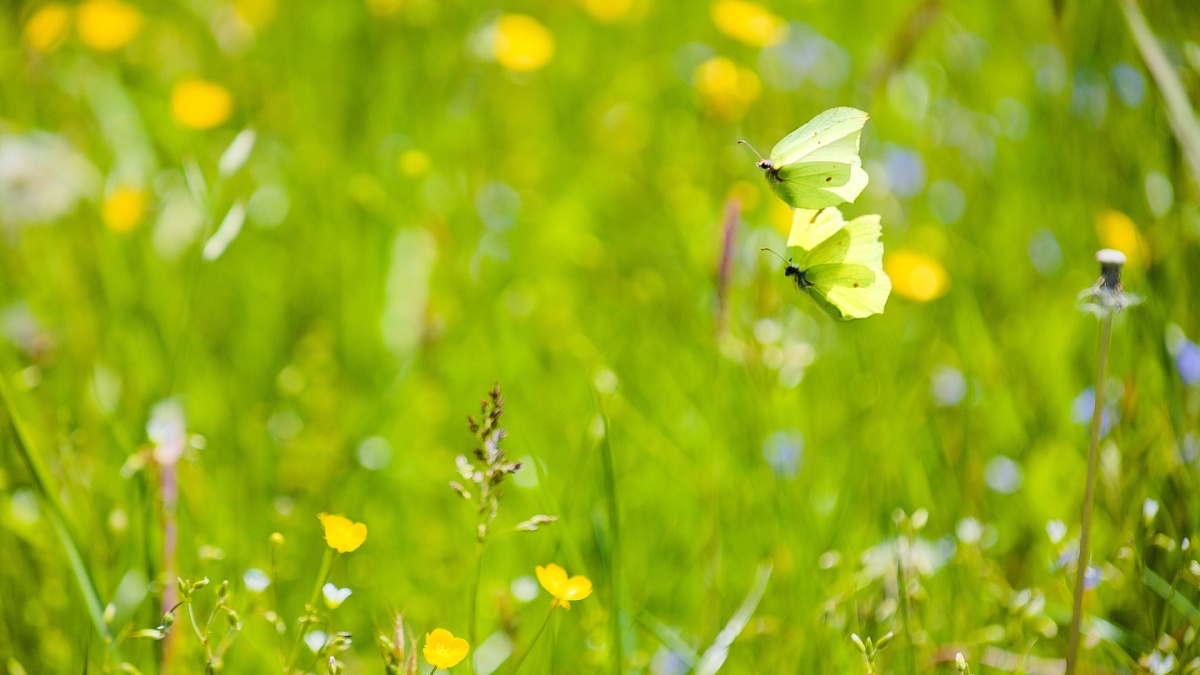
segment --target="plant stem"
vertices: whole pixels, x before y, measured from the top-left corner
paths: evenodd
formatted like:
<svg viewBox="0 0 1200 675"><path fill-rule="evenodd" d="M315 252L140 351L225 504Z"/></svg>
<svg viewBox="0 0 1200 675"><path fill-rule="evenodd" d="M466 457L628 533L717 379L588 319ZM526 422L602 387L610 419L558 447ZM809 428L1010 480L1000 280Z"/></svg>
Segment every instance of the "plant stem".
<svg viewBox="0 0 1200 675"><path fill-rule="evenodd" d="M516 660L512 669L509 675L515 675L519 670L524 661L532 651L537 642L545 630L552 616L557 605L552 604L549 612L546 618L536 634L520 658Z"/></svg>
<svg viewBox="0 0 1200 675"><path fill-rule="evenodd" d="M1081 532L1077 563L1072 619L1069 631L1069 641L1065 674L1073 675L1077 662L1081 627L1085 579L1089 564L1090 538L1099 444L1101 437L1105 395L1106 369L1113 322L1113 312L1107 312L1102 320L1094 395L1094 407L1090 430L1090 440L1085 491L1081 517Z"/></svg>
<svg viewBox="0 0 1200 675"><path fill-rule="evenodd" d="M471 586L468 625L468 644L476 645L476 628L478 595L481 577L484 546L483 541L476 541L476 559L474 580ZM468 662L468 672L475 674L474 657L469 657Z"/></svg>
<svg viewBox="0 0 1200 675"><path fill-rule="evenodd" d="M326 548L314 588L307 605L315 608L323 586L331 568L335 553L333 548ZM296 637L284 668L284 675L290 675L293 664L297 656L299 648L303 640L306 624L298 627ZM308 611L306 606L305 612L306 616Z"/></svg>
<svg viewBox="0 0 1200 675"><path fill-rule="evenodd" d="M614 672L619 675L623 672L623 648L620 618L620 546L621 540L617 483L611 436L611 425L607 415L601 405L601 412L604 422L604 435L600 442L603 465L605 498L611 535L608 550L608 565L610 577L610 609L614 664Z"/></svg>

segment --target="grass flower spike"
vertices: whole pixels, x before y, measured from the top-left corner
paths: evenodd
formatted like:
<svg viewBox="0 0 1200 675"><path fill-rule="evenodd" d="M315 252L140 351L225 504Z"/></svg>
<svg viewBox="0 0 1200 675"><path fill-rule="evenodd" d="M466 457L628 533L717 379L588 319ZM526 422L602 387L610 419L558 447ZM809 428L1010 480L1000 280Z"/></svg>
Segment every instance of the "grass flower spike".
<svg viewBox="0 0 1200 675"><path fill-rule="evenodd" d="M554 598L553 605L560 605L565 609L570 610L570 602L584 599L592 593L592 584L590 580L582 576L568 577L567 572L561 567L552 563L544 567L537 565L536 572L539 582Z"/></svg>
<svg viewBox="0 0 1200 675"><path fill-rule="evenodd" d="M367 529L364 523L356 523L340 515L330 515L322 513L317 516L323 525L327 544L340 553L352 552L360 547L366 539Z"/></svg>
<svg viewBox="0 0 1200 675"><path fill-rule="evenodd" d="M466 656L471 645L466 640L455 636L446 629L438 628L427 634L423 653L424 659L437 669L448 669L460 663Z"/></svg>

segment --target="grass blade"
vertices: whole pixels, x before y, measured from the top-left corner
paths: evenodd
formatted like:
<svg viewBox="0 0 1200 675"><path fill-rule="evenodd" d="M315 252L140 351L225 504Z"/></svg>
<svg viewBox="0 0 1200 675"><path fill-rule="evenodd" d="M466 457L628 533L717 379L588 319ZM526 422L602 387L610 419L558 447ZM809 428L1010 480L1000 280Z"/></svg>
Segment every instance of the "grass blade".
<svg viewBox="0 0 1200 675"><path fill-rule="evenodd" d="M696 675L715 675L723 665L728 655L728 651L737 637L744 629L753 615L765 592L772 569L770 565L763 565L758 568L754 582L742 604L719 633L712 644L704 653L695 671Z"/></svg>
<svg viewBox="0 0 1200 675"><path fill-rule="evenodd" d="M6 376L0 373L0 397L11 424L13 443L19 456L23 459L29 470L43 503L48 506L48 515L64 547L72 571L87 607L88 613L98 634L108 641L111 637L103 615L103 606L79 547L67 520L65 510L57 494L52 488L53 483L39 453L34 446L26 426L14 404Z"/></svg>
<svg viewBox="0 0 1200 675"><path fill-rule="evenodd" d="M1191 104L1181 79L1162 48L1135 0L1121 0L1121 5L1134 40L1165 101L1169 123L1182 148L1183 153L1198 187L1200 187L1200 123Z"/></svg>

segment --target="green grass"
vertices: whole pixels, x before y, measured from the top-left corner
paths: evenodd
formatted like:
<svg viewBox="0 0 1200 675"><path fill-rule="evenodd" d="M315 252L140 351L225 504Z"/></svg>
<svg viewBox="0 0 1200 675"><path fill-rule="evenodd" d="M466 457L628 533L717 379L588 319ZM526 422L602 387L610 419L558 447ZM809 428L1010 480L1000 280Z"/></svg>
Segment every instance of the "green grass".
<svg viewBox="0 0 1200 675"><path fill-rule="evenodd" d="M225 673L278 672L326 549L316 513L340 513L369 526L367 543L333 563L330 580L354 593L331 617L355 642L342 658L350 672L383 673L373 634L398 613L416 636L440 626L466 637L475 564L475 510L449 490L457 456L475 447L465 419L495 382L504 387L508 457L527 462L519 482L505 482L497 532L540 512L560 519L536 532L499 535L488 543L480 582L477 638L507 634L518 654L543 622L549 599L519 600L513 582L551 561L594 581L595 595L554 616L521 672L664 673L669 650L695 665L754 589L758 569L770 565L769 583L721 673L862 672L862 656L849 637L896 636L876 660L880 673L953 672L957 650L982 674L1027 654L1025 673L1065 658L1075 568L1058 562L1077 542L1089 437L1071 407L1094 375L1097 320L1076 310L1076 293L1096 281L1097 218L1114 208L1134 221L1147 250L1126 269L1126 287L1147 300L1115 321L1109 366L1114 424L1101 443L1091 556L1103 579L1087 598L1083 663L1126 671L1155 647L1184 664L1200 655L1193 634L1200 579L1190 571L1200 534L1200 388L1184 382L1169 346L1173 327L1200 341L1200 207L1182 143L1119 3L1068 2L1060 19L1049 2L939 4L928 27L909 20L920 3L773 3L773 11L837 45L795 90L774 89L756 50L714 28L707 4L650 2L641 18L603 25L574 3L522 2L503 6L535 17L556 36L555 57L537 73L511 74L470 46L496 13L475 3L411 0L396 18L374 18L357 2L282 2L274 19L241 48L223 50L212 31L223 4L145 3L146 25L126 48L104 55L71 40L55 53L37 56L21 43L26 5L0 11L0 135L41 129L64 136L107 179L129 169L146 183L152 214L125 236L104 228L99 184L65 216L0 234L0 371L8 391L0 465L0 672L98 672L125 659L148 674L169 658L180 672L202 672L203 650L180 620L169 656L152 640L122 640L117 657L101 635L159 626L164 579L162 504L146 426L155 403L177 397L195 441L178 465L178 574L215 583L196 595L204 617L225 578L244 627L225 657ZM894 293L882 317L835 323L793 287L765 246L780 249L771 196L740 137L762 149L821 110L849 104L871 112L861 151L873 183L847 214L881 213L887 251L918 251L947 268L947 294L924 304ZM739 121L709 114L689 79L702 54L720 54L762 74L762 93ZM1185 3L1146 0L1141 7L1186 95L1200 91L1193 27L1200 14ZM233 118L210 132L182 129L168 112L171 85L193 75L220 81L235 97ZM205 179L199 234L174 257L162 254L154 232L171 197L196 192L196 172ZM755 188L738 231L724 330L714 318L725 199L744 180ZM247 568L271 569L271 533L283 533L275 592L289 634L280 639L241 580ZM259 193L246 225L217 261L201 259L203 244L234 203ZM246 167L218 181L219 156L244 126L259 133ZM963 375L962 401L939 406L930 379L947 367ZM767 461L771 440L803 438L794 471ZM925 177L911 194L884 174L919 156ZM1113 67L1124 64L1145 91L1135 106L1118 97ZM945 224L935 183L962 191L962 217ZM1174 198L1158 213L1145 188L1148 174L1165 176ZM1016 465L1023 479L1011 494L989 487L988 477ZM410 148L429 156L429 170L409 176L399 162ZM358 461L363 440L384 438L387 461ZM286 196L287 208L261 209L265 185ZM1068 529L1057 543L1046 532L1055 519ZM1142 514L1147 498L1161 505L1149 523Z"/></svg>

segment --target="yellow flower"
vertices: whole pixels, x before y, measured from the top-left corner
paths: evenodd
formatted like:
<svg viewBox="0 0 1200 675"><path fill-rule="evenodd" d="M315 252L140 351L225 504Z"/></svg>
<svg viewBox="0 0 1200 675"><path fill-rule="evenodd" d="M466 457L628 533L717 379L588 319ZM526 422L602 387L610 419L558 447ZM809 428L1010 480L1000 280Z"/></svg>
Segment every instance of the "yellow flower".
<svg viewBox="0 0 1200 675"><path fill-rule="evenodd" d="M404 0L365 0L366 8L371 15L380 18L385 18L397 15L403 7Z"/></svg>
<svg viewBox="0 0 1200 675"><path fill-rule="evenodd" d="M324 528L325 538L328 545L340 553L352 552L360 547L364 542L367 536L366 524L354 522L340 515L329 515L321 512L318 516Z"/></svg>
<svg viewBox="0 0 1200 675"><path fill-rule="evenodd" d="M763 47L783 41L787 34L787 26L784 20L757 3L744 0L719 0L713 4L711 12L712 19L718 30L732 38L755 47Z"/></svg>
<svg viewBox="0 0 1200 675"><path fill-rule="evenodd" d="M464 659L469 651L470 645L465 639L456 637L446 629L438 628L427 634L423 654L426 661L438 669L447 669L453 667Z"/></svg>
<svg viewBox="0 0 1200 675"><path fill-rule="evenodd" d="M580 3L589 14L598 21L609 23L616 22L631 16L635 8L635 0L580 0Z"/></svg>
<svg viewBox="0 0 1200 675"><path fill-rule="evenodd" d="M145 193L139 189L126 186L115 188L105 200L103 206L103 219L107 227L114 232L123 233L133 230L141 221L145 212L147 201Z"/></svg>
<svg viewBox="0 0 1200 675"><path fill-rule="evenodd" d="M546 65L553 56L555 49L555 40L550 31L532 17L520 14L505 14L498 19L494 26L493 53L499 63L510 70L521 72L535 71Z"/></svg>
<svg viewBox="0 0 1200 675"><path fill-rule="evenodd" d="M234 0L233 4L235 13L250 26L255 29L260 29L266 26L275 18L278 8L278 0Z"/></svg>
<svg viewBox="0 0 1200 675"><path fill-rule="evenodd" d="M410 149L402 154L397 161L398 168L406 175L411 176L416 176L425 173L430 167L431 162L429 156L420 150Z"/></svg>
<svg viewBox="0 0 1200 675"><path fill-rule="evenodd" d="M1114 210L1106 210L1097 217L1095 227L1099 242L1105 248L1110 248L1118 250L1126 254L1130 266L1140 266L1142 262L1149 260L1148 250L1134 222L1124 213Z"/></svg>
<svg viewBox="0 0 1200 675"><path fill-rule="evenodd" d="M540 584L555 598L552 604L560 605L565 609L570 610L570 602L584 599L592 593L592 582L584 576L576 576L568 578L566 571L558 565L551 563L544 567L536 566L536 573Z"/></svg>
<svg viewBox="0 0 1200 675"><path fill-rule="evenodd" d="M736 199L739 204L742 214L752 211L757 208L761 200L762 188L758 181L752 182L744 180L740 180L732 184L727 194L726 199Z"/></svg>
<svg viewBox="0 0 1200 675"><path fill-rule="evenodd" d="M220 85L206 80L195 79L178 83L173 89L170 103L172 114L180 124L194 129L205 130L218 126L229 118L233 107L232 97L228 90Z"/></svg>
<svg viewBox="0 0 1200 675"><path fill-rule="evenodd" d="M26 43L33 50L46 53L58 49L65 41L68 35L70 27L71 10L65 5L55 2L41 6L30 16L23 29L23 36Z"/></svg>
<svg viewBox="0 0 1200 675"><path fill-rule="evenodd" d="M85 44L97 50L106 52L116 50L132 41L140 31L143 21L143 16L140 10L119 0L86 0L77 9L77 30L80 40Z"/></svg>
<svg viewBox="0 0 1200 675"><path fill-rule="evenodd" d="M753 71L738 65L726 57L713 57L700 65L695 72L695 84L702 106L718 116L733 120L742 117L750 106L758 97L761 89L759 80Z"/></svg>
<svg viewBox="0 0 1200 675"><path fill-rule="evenodd" d="M771 226L785 238L789 236L794 216L794 212L783 200L773 199L769 202L771 203L769 217Z"/></svg>
<svg viewBox="0 0 1200 675"><path fill-rule="evenodd" d="M915 301L926 302L942 296L947 290L949 283L947 272L939 262L922 254L903 249L884 256L884 270L892 280L894 292Z"/></svg>

